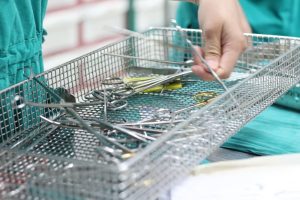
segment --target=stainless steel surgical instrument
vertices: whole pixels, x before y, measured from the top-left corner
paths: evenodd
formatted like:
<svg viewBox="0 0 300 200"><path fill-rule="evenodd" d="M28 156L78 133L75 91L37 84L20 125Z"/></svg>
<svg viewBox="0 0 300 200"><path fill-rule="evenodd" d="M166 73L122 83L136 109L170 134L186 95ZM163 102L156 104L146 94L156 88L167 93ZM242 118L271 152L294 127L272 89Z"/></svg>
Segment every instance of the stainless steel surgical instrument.
<svg viewBox="0 0 300 200"><path fill-rule="evenodd" d="M68 114L75 118L82 127L97 137L103 144L108 145L113 145L127 153L132 153L132 151L126 147L116 142L110 140L100 134L96 131L83 120L82 119L72 108L64 107L61 104L61 108L65 110ZM58 95L50 88L42 82L37 78L36 77L32 77L32 79L36 82L42 87L54 98L58 101L64 103L64 100ZM27 78L31 79L28 77L27 77Z"/></svg>

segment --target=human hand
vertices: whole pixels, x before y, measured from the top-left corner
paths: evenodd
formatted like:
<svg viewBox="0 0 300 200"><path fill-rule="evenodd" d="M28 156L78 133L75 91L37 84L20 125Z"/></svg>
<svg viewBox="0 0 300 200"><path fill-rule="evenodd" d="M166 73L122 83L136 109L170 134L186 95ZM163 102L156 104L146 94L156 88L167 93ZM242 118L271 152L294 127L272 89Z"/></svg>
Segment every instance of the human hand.
<svg viewBox="0 0 300 200"><path fill-rule="evenodd" d="M199 21L201 29L203 30L205 45L203 49L198 47L197 49L203 56L207 62L220 78L225 79L229 77L234 68L236 62L241 53L247 48L247 41L243 34L244 33L250 33L251 29L239 3L237 0L199 0L200 7L199 8ZM192 67L194 73L204 80L214 80L214 78L209 71L197 56L194 56L196 65Z"/></svg>

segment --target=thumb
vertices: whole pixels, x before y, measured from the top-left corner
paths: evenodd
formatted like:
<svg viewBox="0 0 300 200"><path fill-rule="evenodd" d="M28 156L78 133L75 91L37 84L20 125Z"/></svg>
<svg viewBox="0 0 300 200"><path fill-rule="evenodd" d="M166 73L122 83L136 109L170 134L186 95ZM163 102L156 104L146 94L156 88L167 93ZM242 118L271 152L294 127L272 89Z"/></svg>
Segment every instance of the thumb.
<svg viewBox="0 0 300 200"><path fill-rule="evenodd" d="M204 29L204 37L205 43L204 52L205 58L210 67L215 71L219 68L219 65L222 51L221 48L221 28L219 31L217 26L216 28ZM207 69L206 69L207 71L209 70Z"/></svg>

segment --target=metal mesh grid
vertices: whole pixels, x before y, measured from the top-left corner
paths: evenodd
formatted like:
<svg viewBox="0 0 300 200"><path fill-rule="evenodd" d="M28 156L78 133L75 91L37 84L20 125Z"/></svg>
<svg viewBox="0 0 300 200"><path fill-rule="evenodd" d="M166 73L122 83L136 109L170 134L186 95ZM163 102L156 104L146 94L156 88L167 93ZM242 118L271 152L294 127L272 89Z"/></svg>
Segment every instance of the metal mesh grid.
<svg viewBox="0 0 300 200"><path fill-rule="evenodd" d="M181 114L186 120L174 127L158 125L157 129L169 130L129 160L117 163L107 163L95 151L95 147L101 145L96 137L82 130L73 130L49 126L40 120L39 116L54 117L59 116L61 112L56 109L46 109L27 107L20 109L15 109L12 99L18 94L31 101L47 103L55 102L50 95L32 80L26 81L1 92L1 111L0 115L2 147L6 149L1 156L1 164L0 169L3 177L0 182L4 185L1 190L2 198L21 199L154 199L161 193L165 191L185 175L191 167L196 165L246 123L273 102L293 85L300 80L299 56L300 52L299 39L282 37L258 35L245 35L252 45L239 59L233 77L224 83L230 88L230 93L225 93L217 82L206 82L199 80L192 76L187 78L197 80L197 82L185 83L183 88L175 91L167 91L163 93L140 94L133 96L128 99L129 104L125 110L109 111L108 120L117 123L122 121L133 122L151 117L157 113L158 109L165 108L174 111L197 103L191 97L194 93L205 90L217 92L220 96L210 104L193 112L187 111ZM165 73L170 73L183 65L168 64L141 59L125 58L104 54L109 53L176 62L181 62L191 59L190 53L184 52L180 49L172 48L165 44L171 43L181 47L188 47L185 43L173 29L158 28L147 31L145 36L158 40L162 40L164 44L145 39L131 37L93 52L48 71L37 77L52 88L65 88L75 95L78 101L85 101L85 94L93 90L102 88L101 81L108 77L121 77L149 75L158 71ZM77 111L81 117L103 119L103 109L100 105L92 108L82 108ZM188 35L195 45L203 45L201 39L201 31L189 30Z"/></svg>

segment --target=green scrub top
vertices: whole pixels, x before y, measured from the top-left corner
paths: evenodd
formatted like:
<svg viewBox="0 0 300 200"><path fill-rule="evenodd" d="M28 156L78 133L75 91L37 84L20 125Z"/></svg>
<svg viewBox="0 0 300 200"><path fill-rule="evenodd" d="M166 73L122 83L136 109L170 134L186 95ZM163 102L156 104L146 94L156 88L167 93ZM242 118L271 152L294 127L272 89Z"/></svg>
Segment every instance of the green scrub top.
<svg viewBox="0 0 300 200"><path fill-rule="evenodd" d="M246 152L250 152L261 155L276 154L300 152L300 100L300 87L294 87L285 95L278 99L277 104L270 107L263 112L256 118L249 123L235 135L228 140L223 146L224 147ZM278 0L274 1L268 0L240 0L240 3L251 26L254 33L278 35L291 36L300 37L300 1L296 0ZM185 28L199 28L198 19L198 7L190 3L180 3L177 13L177 21L179 25Z"/></svg>
<svg viewBox="0 0 300 200"><path fill-rule="evenodd" d="M37 74L43 71L43 66L41 48L42 43L45 32L43 28L43 21L45 14L47 4L47 0L23 0L19 1L15 0L1 0L0 3L0 90L4 89L20 81L24 80L24 73L30 74L30 67L34 73Z"/></svg>
<svg viewBox="0 0 300 200"><path fill-rule="evenodd" d="M45 34L43 27L43 20L45 15L47 4L47 0L0 0L0 91L9 87L10 86L23 80L32 73L37 74L41 73L44 70L42 58L42 47L43 37ZM24 107L26 108L19 110L13 107L12 101L16 94L16 93L24 97L28 100L37 101L41 101L41 98L45 98L45 94L33 92L33 90L37 91L36 86L32 83L13 89L7 90L0 95L0 143L10 138L19 131L31 128L39 119L38 115L43 112L37 108Z"/></svg>
<svg viewBox="0 0 300 200"><path fill-rule="evenodd" d="M279 35L300 37L300 1L296 0L278 0L274 1L268 0L240 0L240 3L251 26L254 33L267 34ZM182 27L189 28L199 28L198 19L198 7L190 3L180 3L179 7L177 11L177 21Z"/></svg>

